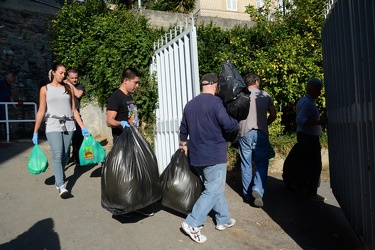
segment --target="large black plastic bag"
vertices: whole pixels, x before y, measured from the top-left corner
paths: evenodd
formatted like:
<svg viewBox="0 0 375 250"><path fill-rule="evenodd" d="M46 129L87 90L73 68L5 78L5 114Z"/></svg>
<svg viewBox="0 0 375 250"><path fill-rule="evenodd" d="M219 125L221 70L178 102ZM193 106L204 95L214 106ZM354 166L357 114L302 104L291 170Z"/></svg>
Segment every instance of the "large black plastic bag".
<svg viewBox="0 0 375 250"><path fill-rule="evenodd" d="M283 166L283 171L282 176L284 183L285 184L287 188L292 189L292 186L295 185L301 172L302 170L303 172L303 164L300 164L304 161L301 158L302 154L303 155L298 143L296 143L291 150L285 160Z"/></svg>
<svg viewBox="0 0 375 250"><path fill-rule="evenodd" d="M111 150L108 154L103 166L101 177L101 201L102 207L106 209L115 215L128 213L145 207L161 199L162 194L156 157L149 144L139 132L132 125L131 128L125 128L114 144Z"/></svg>
<svg viewBox="0 0 375 250"><path fill-rule="evenodd" d="M227 111L231 116L239 121L246 119L249 112L250 106L250 93L242 77L237 70L228 59L223 65L220 73L219 80L220 90L218 95L223 101Z"/></svg>
<svg viewBox="0 0 375 250"><path fill-rule="evenodd" d="M174 154L171 159L171 161L163 172L161 176L160 175L163 196L161 202L162 205L182 213L187 214L191 211L195 203L200 196L203 190L203 185L201 179L191 170L189 165L188 158L185 154L183 150L178 149Z"/></svg>
<svg viewBox="0 0 375 250"><path fill-rule="evenodd" d="M250 106L250 99L249 94L250 96L250 92L246 87L242 92L238 93L234 100L230 101L226 103L226 107L227 111L231 116L239 121L244 120L247 118L249 112Z"/></svg>

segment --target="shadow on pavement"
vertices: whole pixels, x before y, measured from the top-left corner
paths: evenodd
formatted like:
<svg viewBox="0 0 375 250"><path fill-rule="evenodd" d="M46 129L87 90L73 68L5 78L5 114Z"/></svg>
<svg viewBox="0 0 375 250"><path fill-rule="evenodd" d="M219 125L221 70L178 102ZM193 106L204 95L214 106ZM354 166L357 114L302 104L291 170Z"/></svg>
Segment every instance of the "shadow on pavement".
<svg viewBox="0 0 375 250"><path fill-rule="evenodd" d="M123 224L126 223L136 223L141 220L154 216L155 215L150 216L135 212L131 212L126 214L120 215L112 215L112 218ZM155 213L156 214L163 208L159 201L158 201L154 203L148 206L147 205L148 210Z"/></svg>
<svg viewBox="0 0 375 250"><path fill-rule="evenodd" d="M92 172L90 175L91 178L96 178L101 177L102 168L102 164L101 163L100 167L97 168L93 171Z"/></svg>
<svg viewBox="0 0 375 250"><path fill-rule="evenodd" d="M58 234L54 230L54 224L53 219L47 218L36 223L28 230L14 239L4 244L0 244L0 249L61 249L60 244L59 238Z"/></svg>
<svg viewBox="0 0 375 250"><path fill-rule="evenodd" d="M75 163L70 163L65 167L64 172L64 179L66 183L66 189L71 190L74 186L77 180L85 173L89 171L99 164L92 164L84 166L76 166ZM54 185L55 183L55 179L54 174L46 179L44 183L47 185ZM74 166L74 171L72 175L67 177L65 175L66 171L70 168L73 168ZM99 176L94 176L96 177L100 177L101 167L101 166L97 169L99 169ZM93 172L94 172L98 170L94 170Z"/></svg>
<svg viewBox="0 0 375 250"><path fill-rule="evenodd" d="M23 141L6 142L2 141L0 143L0 163L4 162L10 159L11 158L13 158L27 150L32 148L35 145L30 141L26 141L21 140Z"/></svg>
<svg viewBox="0 0 375 250"><path fill-rule="evenodd" d="M93 168L99 164L92 164L84 166L75 166L73 163L74 169L74 173L66 178L65 179L66 183L66 187L69 192L72 192L74 186L78 179L85 173ZM66 172L66 169L65 170Z"/></svg>
<svg viewBox="0 0 375 250"><path fill-rule="evenodd" d="M364 249L355 233L340 207L328 204L329 203L308 200L298 196L288 190L285 186L283 180L269 175L268 179L265 196L263 197L264 205L263 209L270 217L276 223L303 249L346 249L355 250ZM228 172L227 184L242 198L242 188L240 171L238 168Z"/></svg>

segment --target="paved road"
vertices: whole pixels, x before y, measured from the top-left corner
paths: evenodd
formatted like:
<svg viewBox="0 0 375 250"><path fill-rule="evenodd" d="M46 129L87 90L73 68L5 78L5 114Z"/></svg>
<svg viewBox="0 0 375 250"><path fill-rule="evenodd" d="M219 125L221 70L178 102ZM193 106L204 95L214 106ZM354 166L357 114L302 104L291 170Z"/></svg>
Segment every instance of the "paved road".
<svg viewBox="0 0 375 250"><path fill-rule="evenodd" d="M62 200L54 186L53 172L50 166L44 174L32 175L27 170L27 160L33 146L31 140L20 140L10 143L0 142L0 249L150 249L363 249L332 193L328 181L323 181L319 193L329 199L325 203L303 200L290 193L285 189L279 174L273 174L269 177L264 201L265 205L263 209L256 208L242 202L240 195L240 180L236 169L228 174L226 194L232 216L237 220L237 224L232 228L221 231L215 230L213 220L209 217L202 232L209 238L204 244L195 243L180 231L179 226L185 216L163 207L158 203L152 204L156 214L152 217L145 217L138 214L130 218L113 218L111 214L100 206L100 178L101 166L75 168L75 166L68 166L65 172L67 177L67 187L72 193L72 197ZM40 145L50 160L51 155L46 141L41 141Z"/></svg>

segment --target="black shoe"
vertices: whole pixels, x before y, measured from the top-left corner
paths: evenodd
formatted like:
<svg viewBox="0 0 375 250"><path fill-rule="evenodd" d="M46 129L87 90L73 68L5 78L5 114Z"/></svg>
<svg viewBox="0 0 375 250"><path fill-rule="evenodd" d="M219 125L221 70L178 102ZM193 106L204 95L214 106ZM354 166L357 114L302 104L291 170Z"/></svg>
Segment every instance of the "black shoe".
<svg viewBox="0 0 375 250"><path fill-rule="evenodd" d="M149 216L149 217L154 215L155 213L151 211L146 207L147 208L143 208L135 211L136 212L143 215L148 216Z"/></svg>

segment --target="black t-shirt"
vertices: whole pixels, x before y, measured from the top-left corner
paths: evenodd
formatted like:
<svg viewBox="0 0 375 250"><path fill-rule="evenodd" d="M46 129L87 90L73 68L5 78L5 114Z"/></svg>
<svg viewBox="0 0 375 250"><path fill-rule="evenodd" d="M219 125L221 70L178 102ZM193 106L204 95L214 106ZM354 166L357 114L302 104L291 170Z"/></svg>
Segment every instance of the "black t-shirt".
<svg viewBox="0 0 375 250"><path fill-rule="evenodd" d="M137 108L133 99L130 95L127 95L123 93L120 89L117 89L117 90L113 92L109 98L107 107L107 111L110 110L116 111L117 113L115 120L120 121L128 121L128 123L138 127L138 115ZM115 135L120 135L122 132L122 127L120 126L116 128L112 128L112 134Z"/></svg>
<svg viewBox="0 0 375 250"><path fill-rule="evenodd" d="M79 111L80 111L80 102L82 98L85 94L85 86L83 84L77 83L79 84L75 85L75 88L79 90L82 90L83 92L83 96L82 94L81 98L76 98L78 97L74 96L75 104L76 109Z"/></svg>

